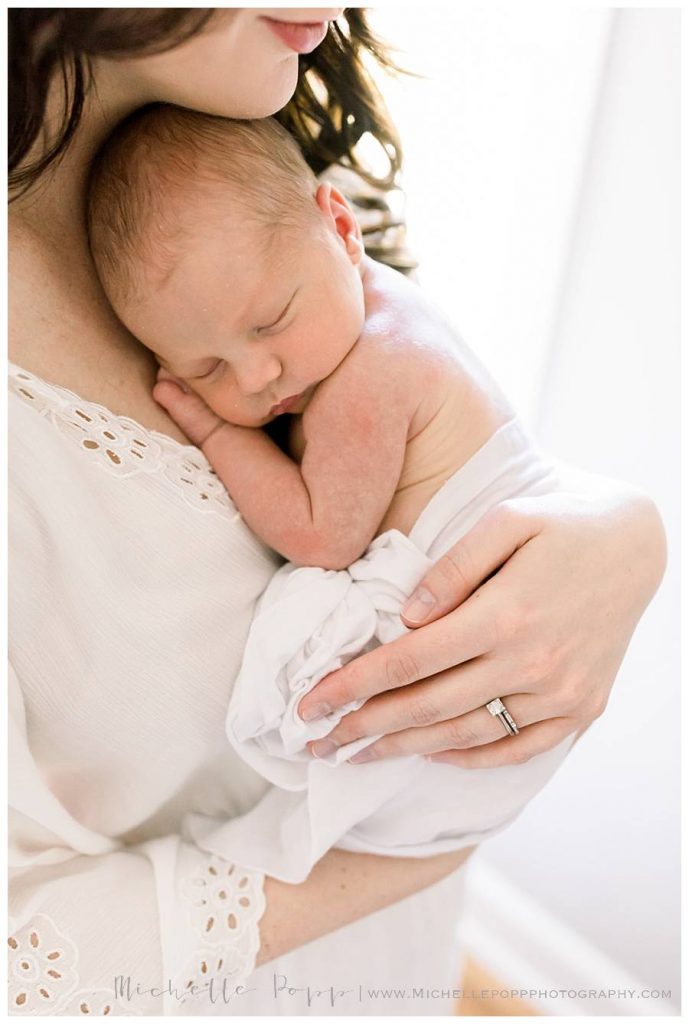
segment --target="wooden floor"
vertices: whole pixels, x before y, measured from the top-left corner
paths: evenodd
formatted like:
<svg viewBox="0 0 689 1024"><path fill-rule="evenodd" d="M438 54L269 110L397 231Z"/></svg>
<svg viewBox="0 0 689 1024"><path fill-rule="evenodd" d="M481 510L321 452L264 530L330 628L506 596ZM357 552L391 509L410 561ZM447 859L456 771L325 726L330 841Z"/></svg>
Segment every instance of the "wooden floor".
<svg viewBox="0 0 689 1024"><path fill-rule="evenodd" d="M491 997L489 992L484 999L480 997L481 990L502 990L511 987L495 977L481 964L470 957L466 960L461 988L465 994L458 1004L456 1014L468 1016L531 1016L542 1015L540 1011L520 999L496 996Z"/></svg>

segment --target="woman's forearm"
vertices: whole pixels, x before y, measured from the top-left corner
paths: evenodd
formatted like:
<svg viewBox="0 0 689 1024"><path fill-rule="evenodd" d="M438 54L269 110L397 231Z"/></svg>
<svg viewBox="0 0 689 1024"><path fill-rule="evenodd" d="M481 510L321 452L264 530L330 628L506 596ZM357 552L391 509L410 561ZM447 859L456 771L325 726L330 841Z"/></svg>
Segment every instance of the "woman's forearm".
<svg viewBox="0 0 689 1024"><path fill-rule="evenodd" d="M463 864L476 847L470 847L460 851L427 858L393 858L331 850L315 865L306 881L298 885L291 885L268 877L265 882L266 909L260 924L261 943L256 965L264 963L335 930L397 902L441 880Z"/></svg>
<svg viewBox="0 0 689 1024"><path fill-rule="evenodd" d="M667 563L667 545L665 529L657 506L644 491L626 482L583 471L562 461L555 460L562 490L585 503L588 499L595 514L615 525L619 533L621 557L625 555L628 559L630 582L637 592L641 611L646 606L662 581Z"/></svg>

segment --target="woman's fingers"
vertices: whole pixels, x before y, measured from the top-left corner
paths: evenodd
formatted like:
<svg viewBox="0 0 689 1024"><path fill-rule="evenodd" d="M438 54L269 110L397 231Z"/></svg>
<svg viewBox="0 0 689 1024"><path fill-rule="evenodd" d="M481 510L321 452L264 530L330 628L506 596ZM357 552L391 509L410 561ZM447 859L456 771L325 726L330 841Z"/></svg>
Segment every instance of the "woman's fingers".
<svg viewBox="0 0 689 1024"><path fill-rule="evenodd" d="M434 621L457 607L473 593L477 587L510 558L516 550L537 534L539 527L535 520L514 508L508 500L488 511L476 525L431 568L404 606L402 617L407 626L414 627Z"/></svg>
<svg viewBox="0 0 689 1024"><path fill-rule="evenodd" d="M426 727L458 718L466 719L468 713L478 710L486 716L484 724L489 724L491 717L484 705L497 696L524 693L524 688L513 675L509 682L504 663L489 657L479 657L470 662L399 690L383 693L366 702L361 708L346 715L327 737L339 747L365 736L399 733L404 730L413 729L425 734ZM492 736L486 731L482 742L488 742ZM494 739L501 734L496 729Z"/></svg>
<svg viewBox="0 0 689 1024"><path fill-rule="evenodd" d="M578 724L575 719L566 717L543 720L529 726L515 735L505 737L494 742L466 749L451 749L430 755L429 760L467 769L493 768L513 764L525 763L535 756L551 749L576 730Z"/></svg>
<svg viewBox="0 0 689 1024"><path fill-rule="evenodd" d="M383 736L349 760L355 763L387 757L396 757L446 751L450 749L463 749L494 742L507 735L503 723L481 705L464 714L429 725L402 729ZM547 714L544 702L529 694L518 693L504 698L505 706L516 722L520 729L542 720ZM331 754L337 746L342 746L356 739L361 735L374 734L379 730L366 731L353 736L346 728L341 731L339 726L325 738L314 742L311 746L312 753L317 757Z"/></svg>
<svg viewBox="0 0 689 1024"><path fill-rule="evenodd" d="M473 659L494 649L498 640L499 616L493 605L490 582L465 602L460 609L438 621L381 646L355 659L342 668L326 677L303 698L297 711L305 721L312 721L355 700L367 700L374 695L403 687Z"/></svg>

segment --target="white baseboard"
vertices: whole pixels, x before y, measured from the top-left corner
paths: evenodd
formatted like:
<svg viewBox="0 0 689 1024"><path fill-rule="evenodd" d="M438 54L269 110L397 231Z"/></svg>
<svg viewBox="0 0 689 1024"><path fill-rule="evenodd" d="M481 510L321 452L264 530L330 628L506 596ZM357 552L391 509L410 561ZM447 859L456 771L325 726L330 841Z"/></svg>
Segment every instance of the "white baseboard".
<svg viewBox="0 0 689 1024"><path fill-rule="evenodd" d="M640 993L650 991L647 986L629 973L626 969L561 921L477 855L471 860L466 885L466 903L461 919L461 938L464 949L507 986L511 994L532 1004L539 1012L554 1016L678 1016L681 1010L672 1003L660 998L642 998Z"/></svg>

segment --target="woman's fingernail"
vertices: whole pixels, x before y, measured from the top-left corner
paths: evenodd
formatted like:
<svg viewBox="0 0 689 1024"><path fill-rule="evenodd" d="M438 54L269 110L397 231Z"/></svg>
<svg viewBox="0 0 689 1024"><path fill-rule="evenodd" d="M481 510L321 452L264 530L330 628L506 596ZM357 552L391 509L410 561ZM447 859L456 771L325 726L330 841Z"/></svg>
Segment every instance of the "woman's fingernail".
<svg viewBox="0 0 689 1024"><path fill-rule="evenodd" d="M433 754L429 755L424 755L424 759L430 763L451 765L458 766L457 760L440 754Z"/></svg>
<svg viewBox="0 0 689 1024"><path fill-rule="evenodd" d="M304 722L310 722L318 720L324 717L331 712L331 708L326 702L321 702L310 706L300 713L300 716Z"/></svg>
<svg viewBox="0 0 689 1024"><path fill-rule="evenodd" d="M420 586L413 593L408 601L405 605L402 611L403 616L409 621L414 622L421 622L425 620L431 612L436 603L434 595L424 586Z"/></svg>
<svg viewBox="0 0 689 1024"><path fill-rule="evenodd" d="M378 755L371 745L348 759L349 763L358 764L370 761L376 759Z"/></svg>
<svg viewBox="0 0 689 1024"><path fill-rule="evenodd" d="M328 738L324 738L316 741L312 744L311 749L312 754L318 758L323 758L334 754L338 748L338 743Z"/></svg>

